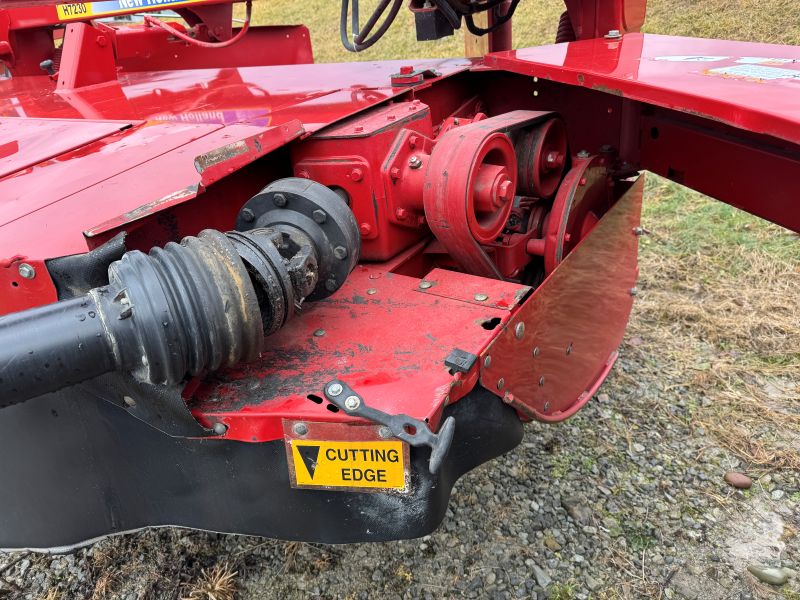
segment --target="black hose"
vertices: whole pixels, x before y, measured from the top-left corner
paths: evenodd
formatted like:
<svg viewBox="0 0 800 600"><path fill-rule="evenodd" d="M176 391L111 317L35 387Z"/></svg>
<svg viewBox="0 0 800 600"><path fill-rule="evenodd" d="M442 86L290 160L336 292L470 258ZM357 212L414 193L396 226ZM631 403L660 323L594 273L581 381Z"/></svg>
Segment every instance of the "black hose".
<svg viewBox="0 0 800 600"><path fill-rule="evenodd" d="M564 11L561 15L559 19L558 27L555 42L560 43L575 41L576 37L568 11Z"/></svg>

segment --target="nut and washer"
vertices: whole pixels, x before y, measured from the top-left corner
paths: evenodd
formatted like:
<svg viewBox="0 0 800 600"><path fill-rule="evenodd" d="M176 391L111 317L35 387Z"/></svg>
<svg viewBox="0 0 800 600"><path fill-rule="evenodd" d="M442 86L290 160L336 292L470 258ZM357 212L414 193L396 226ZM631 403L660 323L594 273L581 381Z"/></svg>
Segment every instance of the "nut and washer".
<svg viewBox="0 0 800 600"><path fill-rule="evenodd" d="M607 39L620 39L622 36L620 31L615 29L608 31L608 33L603 36Z"/></svg>
<svg viewBox="0 0 800 600"><path fill-rule="evenodd" d="M352 395L345 398L344 405L347 410L352 411L358 409L361 403L361 401L356 395Z"/></svg>
<svg viewBox="0 0 800 600"><path fill-rule="evenodd" d="M409 162L409 167L413 169L417 169L421 167L422 165L422 160L417 156L415 155L410 157Z"/></svg>
<svg viewBox="0 0 800 600"><path fill-rule="evenodd" d="M308 429L307 424L300 422L294 424L293 428L293 432L295 435L302 436L306 435L308 433Z"/></svg>
<svg viewBox="0 0 800 600"><path fill-rule="evenodd" d="M428 289L432 287L433 283L429 281L424 280L420 282L419 287L421 289Z"/></svg>
<svg viewBox="0 0 800 600"><path fill-rule="evenodd" d="M517 339L522 339L524 335L525 329L525 325L522 321L515 326L515 335Z"/></svg>
<svg viewBox="0 0 800 600"><path fill-rule="evenodd" d="M21 263L18 267L18 271L20 276L26 279L34 279L36 276L36 272L33 266L29 264L25 263Z"/></svg>
<svg viewBox="0 0 800 600"><path fill-rule="evenodd" d="M337 383L332 383L334 384L329 385L327 390L329 395L334 397L339 395L342 393L343 389L342 385L341 385Z"/></svg>
<svg viewBox="0 0 800 600"><path fill-rule="evenodd" d="M486 294L482 293L479 293L474 295L474 300L480 302L485 302L490 297Z"/></svg>

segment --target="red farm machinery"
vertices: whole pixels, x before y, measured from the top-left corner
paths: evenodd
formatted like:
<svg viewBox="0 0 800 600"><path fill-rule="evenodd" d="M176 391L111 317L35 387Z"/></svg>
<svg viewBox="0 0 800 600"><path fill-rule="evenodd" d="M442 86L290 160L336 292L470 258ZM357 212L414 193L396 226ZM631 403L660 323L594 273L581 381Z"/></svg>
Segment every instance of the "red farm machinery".
<svg viewBox="0 0 800 600"><path fill-rule="evenodd" d="M443 520L453 484L463 473L513 448L522 439L524 422L566 420L588 402L614 364L636 293L638 235L645 169L795 231L800 231L800 48L642 34L645 0L567 0L554 45L512 50L510 25L519 0L411 0L419 40L441 38L463 27L478 57L316 65L305 26L251 26L251 2L239 4L244 22L234 20L235 0L105 0L78 2L0 0L0 446L0 548L70 548L105 535L164 525L332 543L425 536ZM344 0L340 22L344 47L356 52L377 43L405 2L382 0L365 20L356 0Z"/></svg>

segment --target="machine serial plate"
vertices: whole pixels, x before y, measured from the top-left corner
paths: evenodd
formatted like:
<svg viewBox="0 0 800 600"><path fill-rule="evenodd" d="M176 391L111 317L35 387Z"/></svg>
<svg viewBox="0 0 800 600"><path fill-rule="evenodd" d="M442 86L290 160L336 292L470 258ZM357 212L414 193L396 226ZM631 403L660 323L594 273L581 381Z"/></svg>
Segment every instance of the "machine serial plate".
<svg viewBox="0 0 800 600"><path fill-rule="evenodd" d="M292 487L335 490L340 489L351 491L381 491L390 490L402 492L407 491L409 475L409 450L407 445L399 440L377 441L327 441L294 439L287 441L287 450Z"/></svg>

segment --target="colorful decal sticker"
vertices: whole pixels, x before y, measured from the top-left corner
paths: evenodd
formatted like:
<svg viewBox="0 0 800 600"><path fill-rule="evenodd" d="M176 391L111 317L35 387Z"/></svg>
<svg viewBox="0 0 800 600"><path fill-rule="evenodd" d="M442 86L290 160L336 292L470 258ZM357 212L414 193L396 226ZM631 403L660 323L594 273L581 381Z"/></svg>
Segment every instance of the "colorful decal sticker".
<svg viewBox="0 0 800 600"><path fill-rule="evenodd" d="M732 58L728 56L714 56L692 55L670 55L668 56L658 56L653 59L657 61L674 62L715 62Z"/></svg>
<svg viewBox="0 0 800 600"><path fill-rule="evenodd" d="M784 79L794 79L800 81L800 70L782 68L753 64L742 64L740 65L708 69L705 73L711 75L718 75L731 78L755 81L768 81Z"/></svg>
<svg viewBox="0 0 800 600"><path fill-rule="evenodd" d="M402 442L397 440L379 441L318 441L294 439L289 441L287 448L290 460L290 473L293 487L302 488L339 489L370 491L390 490L405 491L407 487L408 473L408 447Z"/></svg>
<svg viewBox="0 0 800 600"><path fill-rule="evenodd" d="M734 62L741 64L771 65L782 65L795 63L800 64L800 59L784 58L756 57L740 57Z"/></svg>
<svg viewBox="0 0 800 600"><path fill-rule="evenodd" d="M204 2L206 0L106 0L94 2L76 2L57 5L57 13L60 21L80 20L116 14L123 14L158 8L170 8Z"/></svg>

